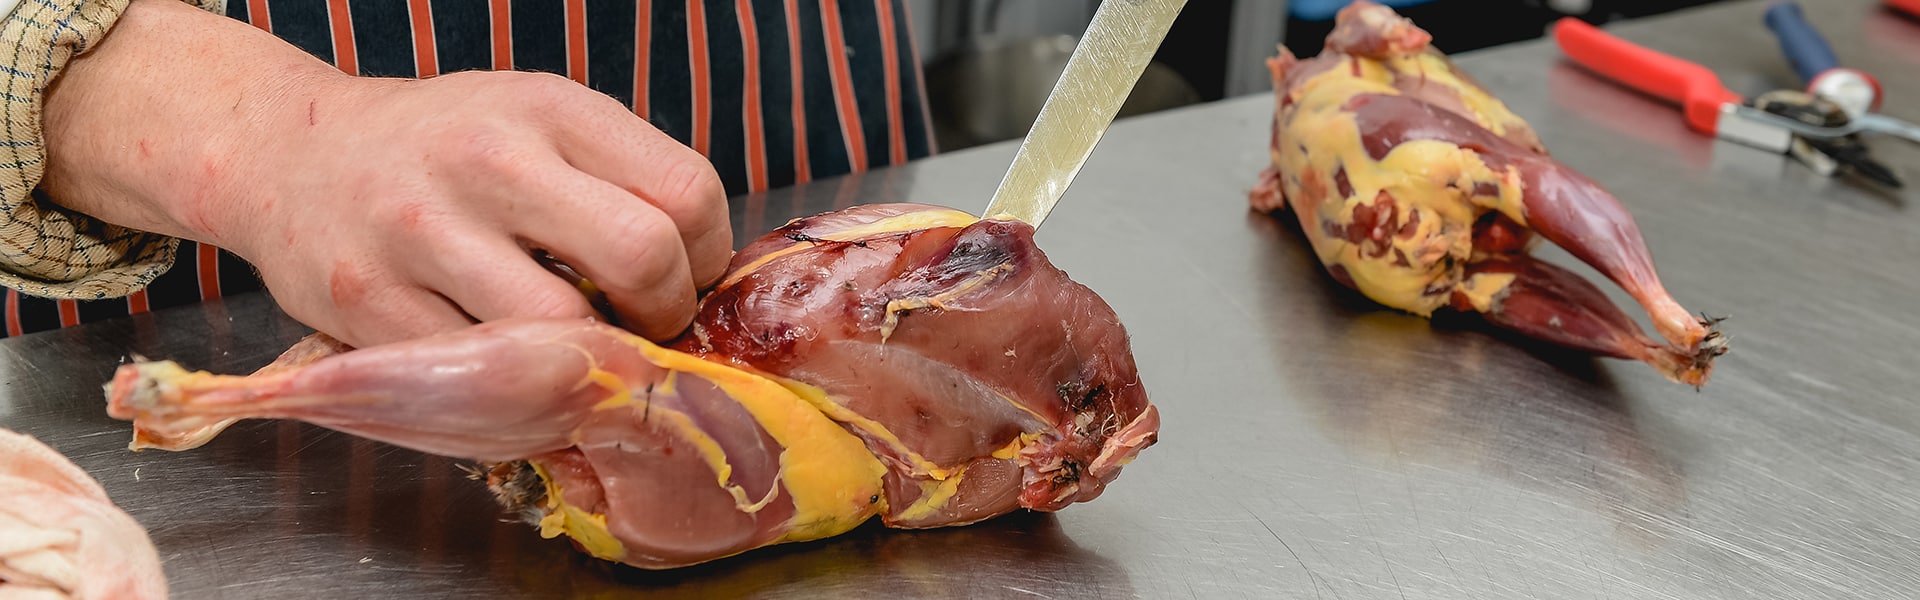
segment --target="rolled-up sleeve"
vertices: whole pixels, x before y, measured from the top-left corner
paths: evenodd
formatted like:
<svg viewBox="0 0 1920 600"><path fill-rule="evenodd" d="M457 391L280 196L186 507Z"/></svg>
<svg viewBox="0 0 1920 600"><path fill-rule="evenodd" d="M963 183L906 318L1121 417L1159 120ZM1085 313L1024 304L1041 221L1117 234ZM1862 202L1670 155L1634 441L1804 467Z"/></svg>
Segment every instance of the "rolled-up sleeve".
<svg viewBox="0 0 1920 600"><path fill-rule="evenodd" d="M44 93L71 59L102 39L125 10L130 0L0 0L0 8L10 8L0 31L0 96L4 109L4 123L0 125L0 259L0 284L34 296L65 299L97 299L123 296L143 288L171 266L179 241L174 238L113 225L60 207L36 191L44 173L46 154L41 124ZM186 0L189 4L223 15L226 0Z"/></svg>

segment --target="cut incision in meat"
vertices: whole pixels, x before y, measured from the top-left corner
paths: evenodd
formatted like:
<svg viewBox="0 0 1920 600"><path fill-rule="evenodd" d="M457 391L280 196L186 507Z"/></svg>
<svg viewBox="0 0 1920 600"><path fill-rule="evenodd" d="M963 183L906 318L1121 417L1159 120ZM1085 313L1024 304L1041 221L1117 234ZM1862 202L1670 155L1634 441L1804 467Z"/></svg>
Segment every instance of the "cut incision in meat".
<svg viewBox="0 0 1920 600"><path fill-rule="evenodd" d="M1649 363L1673 381L1698 386L1708 381L1714 359L1727 351L1726 340L1715 328L1718 320L1695 318L1662 285L1636 223L1623 206L1595 182L1552 159L1529 125L1431 46L1429 35L1385 6L1362 0L1343 8L1320 56L1300 61L1283 48L1269 63L1276 93L1270 166L1249 198L1253 210L1291 209L1317 256L1335 279L1384 305L1423 316L1446 308L1482 314L1494 325L1579 350ZM1621 287L1645 308L1662 340L1650 338L1598 290L1574 274L1528 257L1536 235L1562 247Z"/></svg>
<svg viewBox="0 0 1920 600"><path fill-rule="evenodd" d="M445 335L362 349L346 349L319 335L304 341L274 365L248 377L189 372L168 361L122 366L109 390L111 414L135 422L137 447L191 449L241 418L295 419L427 452L487 462L489 483L503 502L553 537L564 534L594 556L647 568L686 566L765 546L834 536L876 516L895 528L963 525L1021 508L1049 511L1093 499L1158 433L1158 418L1137 378L1125 330L1106 303L1047 262L1024 223L979 220L957 211L917 205L875 205L797 220L744 248L682 338L660 346L605 323L580 320L502 320Z"/></svg>

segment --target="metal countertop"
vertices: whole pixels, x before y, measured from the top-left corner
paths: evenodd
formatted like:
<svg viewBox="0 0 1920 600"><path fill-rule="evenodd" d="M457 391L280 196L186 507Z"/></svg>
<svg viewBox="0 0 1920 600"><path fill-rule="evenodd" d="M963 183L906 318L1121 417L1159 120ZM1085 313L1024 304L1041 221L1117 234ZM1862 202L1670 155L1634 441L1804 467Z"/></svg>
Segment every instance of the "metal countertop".
<svg viewBox="0 0 1920 600"><path fill-rule="evenodd" d="M672 573L613 569L512 522L451 461L287 422L244 422L199 451L128 453L129 426L105 417L99 386L129 352L227 373L256 369L305 332L258 295L0 342L0 425L40 436L100 479L114 499L151 530L178 598L694 596L1374 598L1888 598L1920 595L1920 285L1920 196L1871 193L1814 175L1788 160L1686 132L1678 111L1589 76L1564 62L1547 40L1460 56L1460 63L1535 125L1557 157L1606 185L1636 213L1668 288L1689 309L1727 316L1733 348L1703 391L1668 383L1645 364L1586 358L1375 308L1325 278L1292 225L1246 211L1245 195L1265 161L1271 99L1261 95L1131 119L1112 130L1038 238L1057 265L1102 294L1130 327L1143 378L1164 415L1163 437L1098 500L1051 515L1016 515L969 528L901 533L870 526L832 541L779 547ZM905 166L734 200L741 241L791 218L858 202L919 201L979 210L1015 149L1002 143ZM1739 92L1797 85L1760 18L1764 3L1745 1L1613 27L1620 35L1706 64ZM1920 23L1857 1L1824 3L1807 15L1829 34L1842 61L1884 78L1890 115L1920 120ZM1876 152L1913 185L1920 185L1920 147L1876 139ZM1571 266L1564 251L1542 253Z"/></svg>

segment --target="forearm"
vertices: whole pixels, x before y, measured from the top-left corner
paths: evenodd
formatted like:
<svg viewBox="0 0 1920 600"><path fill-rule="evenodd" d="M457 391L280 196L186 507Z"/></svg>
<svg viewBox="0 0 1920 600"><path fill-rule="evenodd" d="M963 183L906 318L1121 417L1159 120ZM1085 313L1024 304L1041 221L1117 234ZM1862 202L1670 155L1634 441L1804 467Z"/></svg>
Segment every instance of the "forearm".
<svg viewBox="0 0 1920 600"><path fill-rule="evenodd" d="M47 88L60 80L74 57L100 45L126 9L129 0L33 0L16 3L0 23L0 115L6 126L0 132L0 284L29 295L56 298L93 299L124 295L142 287L171 265L176 244L174 239L116 225L48 202L37 190L49 167L42 122ZM186 0L190 4L217 15L224 11L223 0Z"/></svg>
<svg viewBox="0 0 1920 600"><path fill-rule="evenodd" d="M173 0L133 0L109 36L75 59L46 95L43 122L49 162L41 186L54 201L70 209L133 229L216 243L232 222L244 222L248 208L231 201L247 183L236 176L261 150L262 132L293 130L294 120L309 118L308 103L315 101L308 89L346 76L269 33Z"/></svg>

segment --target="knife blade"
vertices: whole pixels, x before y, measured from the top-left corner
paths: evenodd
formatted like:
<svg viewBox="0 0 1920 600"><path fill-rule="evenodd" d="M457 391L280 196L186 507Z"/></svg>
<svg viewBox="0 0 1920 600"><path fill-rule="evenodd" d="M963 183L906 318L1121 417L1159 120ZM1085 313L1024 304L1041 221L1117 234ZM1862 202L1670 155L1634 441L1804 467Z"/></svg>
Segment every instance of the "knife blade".
<svg viewBox="0 0 1920 600"><path fill-rule="evenodd" d="M1106 0L1100 5L1014 158L1011 165L982 216L989 219L1018 219L1038 228L1061 197L1108 128L1187 0Z"/></svg>

